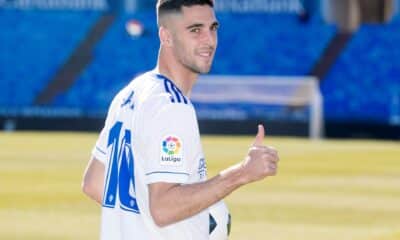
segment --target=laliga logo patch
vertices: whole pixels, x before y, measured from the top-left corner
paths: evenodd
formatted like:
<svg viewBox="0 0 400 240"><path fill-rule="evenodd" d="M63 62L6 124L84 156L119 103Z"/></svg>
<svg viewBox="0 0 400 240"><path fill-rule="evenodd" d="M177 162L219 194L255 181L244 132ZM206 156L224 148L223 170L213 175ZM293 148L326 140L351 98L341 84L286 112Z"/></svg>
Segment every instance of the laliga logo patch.
<svg viewBox="0 0 400 240"><path fill-rule="evenodd" d="M182 164L182 144L181 140L177 137L173 136L166 136L162 142L161 151L161 165L174 166L178 166Z"/></svg>
<svg viewBox="0 0 400 240"><path fill-rule="evenodd" d="M164 140L162 144L164 153L171 155L178 154L180 150L181 146L181 144L178 138L177 137L169 136Z"/></svg>

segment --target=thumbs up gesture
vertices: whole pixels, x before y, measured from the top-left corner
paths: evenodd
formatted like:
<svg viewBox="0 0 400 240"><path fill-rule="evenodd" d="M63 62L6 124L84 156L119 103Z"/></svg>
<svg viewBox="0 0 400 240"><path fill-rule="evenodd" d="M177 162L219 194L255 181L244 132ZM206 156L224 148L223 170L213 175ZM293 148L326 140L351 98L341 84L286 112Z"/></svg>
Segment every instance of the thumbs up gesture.
<svg viewBox="0 0 400 240"><path fill-rule="evenodd" d="M265 131L263 125L259 124L261 125L258 125L258 131L254 141L253 146L263 146L263 141L265 137Z"/></svg>
<svg viewBox="0 0 400 240"><path fill-rule="evenodd" d="M272 176L276 175L277 171L277 165L279 160L278 153L273 147L267 146L263 144L265 133L264 127L260 124L258 127L258 131L253 144L252 144L247 155L242 163L243 171L245 175L246 182L248 183L260 180L268 176Z"/></svg>

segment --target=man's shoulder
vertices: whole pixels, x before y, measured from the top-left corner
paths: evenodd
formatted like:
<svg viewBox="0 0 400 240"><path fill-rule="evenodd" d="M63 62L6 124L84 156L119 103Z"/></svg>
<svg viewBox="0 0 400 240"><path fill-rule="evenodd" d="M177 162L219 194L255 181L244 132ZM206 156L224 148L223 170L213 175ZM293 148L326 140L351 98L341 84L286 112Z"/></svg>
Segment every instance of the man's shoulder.
<svg viewBox="0 0 400 240"><path fill-rule="evenodd" d="M131 84L135 88L141 93L139 97L141 102L149 102L153 105L157 103L156 105L185 105L188 107L192 107L190 101L184 95L175 85L172 81L160 74L154 71L150 71L141 75L133 80Z"/></svg>
<svg viewBox="0 0 400 240"><path fill-rule="evenodd" d="M165 114L167 112L175 115L184 116L188 116L194 113L193 105L191 103L174 84L172 81L160 74L154 71L149 71L136 77L116 95L113 101L114 108L129 106L129 109L136 110L137 113L144 116L153 117L161 113Z"/></svg>
<svg viewBox="0 0 400 240"><path fill-rule="evenodd" d="M127 95L135 95L136 99L139 95L141 99L142 99L151 95L156 94L160 91L161 87L162 87L160 83L156 81L156 79L152 71L149 71L136 76L124 87L118 92L114 98L115 99L119 99L123 98Z"/></svg>

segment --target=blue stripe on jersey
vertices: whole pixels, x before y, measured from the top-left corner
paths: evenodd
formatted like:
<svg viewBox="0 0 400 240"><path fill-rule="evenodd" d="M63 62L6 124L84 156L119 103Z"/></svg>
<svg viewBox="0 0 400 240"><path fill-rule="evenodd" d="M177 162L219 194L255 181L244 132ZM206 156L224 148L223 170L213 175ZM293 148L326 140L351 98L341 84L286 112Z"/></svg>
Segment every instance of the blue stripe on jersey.
<svg viewBox="0 0 400 240"><path fill-rule="evenodd" d="M166 80L164 80L164 86L166 91L170 94L171 94L170 98L172 103L176 102L175 101L175 99L173 97L171 92L169 88Z"/></svg>
<svg viewBox="0 0 400 240"><path fill-rule="evenodd" d="M160 74L156 74L156 76L160 79L164 80L164 86L166 91L170 94L171 94L171 102L175 103L176 102L181 103L183 99L183 103L188 105L188 101L181 91L171 80L164 76ZM174 96L175 94L175 98Z"/></svg>
<svg viewBox="0 0 400 240"><path fill-rule="evenodd" d="M156 171L154 172L146 173L147 177L148 175L157 174L166 174L164 173L168 174L172 174L185 175L189 176L189 173L180 172L176 172L162 171Z"/></svg>
<svg viewBox="0 0 400 240"><path fill-rule="evenodd" d="M187 101L185 97L181 91L179 91L181 90L177 88L176 85L174 85L171 81L172 86L171 86L177 97L179 102L180 102L179 94L181 96L185 104L187 104Z"/></svg>
<svg viewBox="0 0 400 240"><path fill-rule="evenodd" d="M177 102L179 102L180 104L181 100L180 95L178 91L177 91L175 86L169 81L168 82L168 83L173 91L177 100Z"/></svg>

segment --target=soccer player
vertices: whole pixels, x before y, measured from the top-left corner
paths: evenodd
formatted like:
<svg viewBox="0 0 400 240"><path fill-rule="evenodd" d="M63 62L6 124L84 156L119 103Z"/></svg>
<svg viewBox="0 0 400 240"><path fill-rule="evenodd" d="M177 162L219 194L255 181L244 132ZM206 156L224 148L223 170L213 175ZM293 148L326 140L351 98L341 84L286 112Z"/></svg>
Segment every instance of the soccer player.
<svg viewBox="0 0 400 240"><path fill-rule="evenodd" d="M198 240L209 239L209 221L208 208L225 197L240 186L275 175L277 171L278 153L273 148L263 145L264 127L260 124L254 141L243 161L222 171L217 175L207 180L205 159L202 148L195 111L190 100L190 92L199 74L209 72L217 45L217 32L219 25L215 15L212 0L158 0L157 7L160 47L157 66L152 70L136 78L120 91L111 103L105 124L94 148L83 179L83 192L102 205L101 240L125 240L129 239L154 240Z"/></svg>

